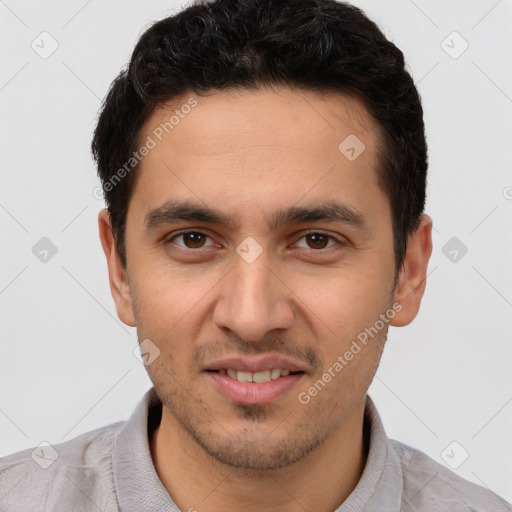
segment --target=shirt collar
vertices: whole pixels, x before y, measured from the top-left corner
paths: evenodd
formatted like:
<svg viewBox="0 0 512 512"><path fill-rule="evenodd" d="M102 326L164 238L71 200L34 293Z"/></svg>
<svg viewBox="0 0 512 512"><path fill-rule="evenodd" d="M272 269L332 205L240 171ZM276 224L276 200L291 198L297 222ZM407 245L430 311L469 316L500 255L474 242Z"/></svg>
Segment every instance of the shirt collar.
<svg viewBox="0 0 512 512"><path fill-rule="evenodd" d="M113 477L120 510L144 510L148 512L159 512L163 510L180 512L159 478L154 466L151 455L147 430L153 429L158 425L161 414L162 405L153 387L144 394L128 421L124 423L115 439L112 454ZM369 431L369 448L367 460L362 476L356 487L346 500L335 512L380 512L384 510L400 510L401 504L403 479L400 459L394 451L386 434L378 412L371 398L367 395L364 416L365 426Z"/></svg>
<svg viewBox="0 0 512 512"><path fill-rule="evenodd" d="M148 435L148 415L150 419L161 414L161 402L152 386L145 394L136 407L130 418L121 428L115 440L112 455L113 478L120 510L125 511L134 511L143 510L147 512L160 512L164 510L179 512L179 510L172 500L159 478L153 463L150 450Z"/></svg>
<svg viewBox="0 0 512 512"><path fill-rule="evenodd" d="M402 504L403 480L401 460L393 449L387 436L379 414L371 398L367 394L364 416L365 427L369 429L369 449L366 464L361 477L356 487L344 502L335 512L381 512L385 510L401 510Z"/></svg>

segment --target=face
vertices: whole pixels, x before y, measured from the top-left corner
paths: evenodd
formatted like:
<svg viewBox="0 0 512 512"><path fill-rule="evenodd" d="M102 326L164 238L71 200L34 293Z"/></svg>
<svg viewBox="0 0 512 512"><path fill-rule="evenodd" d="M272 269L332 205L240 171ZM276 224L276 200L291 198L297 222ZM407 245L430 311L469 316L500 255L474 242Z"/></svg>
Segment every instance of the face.
<svg viewBox="0 0 512 512"><path fill-rule="evenodd" d="M155 110L144 126L140 141L151 139L156 143L144 158L127 214L126 242L127 268L116 298L118 314L125 323L137 326L138 336L160 354L146 367L167 414L196 440L205 453L228 465L257 469L279 468L298 461L324 441L362 404L379 362L392 312L398 315L393 286L395 270L390 202L377 183L377 127L362 105L347 96L299 92L282 88L271 90L214 92L208 97L187 96ZM167 134L160 128L177 109L183 113ZM180 110L193 97L197 105ZM339 145L350 136L348 147Z"/></svg>

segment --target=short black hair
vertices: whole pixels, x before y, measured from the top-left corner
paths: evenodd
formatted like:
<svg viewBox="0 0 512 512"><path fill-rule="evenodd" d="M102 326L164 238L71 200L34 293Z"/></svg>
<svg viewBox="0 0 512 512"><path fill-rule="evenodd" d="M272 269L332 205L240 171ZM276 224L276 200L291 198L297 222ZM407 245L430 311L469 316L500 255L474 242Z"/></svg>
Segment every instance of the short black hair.
<svg viewBox="0 0 512 512"><path fill-rule="evenodd" d="M134 50L129 64L112 83L101 110L92 143L92 150L104 190L117 248L123 263L126 267L125 229L128 206L137 175L138 163L132 159L133 170L126 165L138 147L142 126L156 107L188 92L200 95L232 88L256 89L262 87L283 85L296 90L342 93L359 98L375 121L380 133L378 140L378 183L389 199L392 213L395 263L395 283L404 260L408 236L418 229L425 203L428 160L421 100L412 78L405 67L403 54L361 10L347 3L334 0L201 0L169 17L155 23L142 34Z"/></svg>

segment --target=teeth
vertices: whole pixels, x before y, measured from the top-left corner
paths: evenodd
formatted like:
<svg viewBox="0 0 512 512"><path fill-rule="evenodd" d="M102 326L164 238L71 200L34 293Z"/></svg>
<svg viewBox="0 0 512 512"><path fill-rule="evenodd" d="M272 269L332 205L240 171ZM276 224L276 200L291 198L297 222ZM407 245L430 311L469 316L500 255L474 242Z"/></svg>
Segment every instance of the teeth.
<svg viewBox="0 0 512 512"><path fill-rule="evenodd" d="M270 370L267 370L258 372L252 374L252 381L257 383L266 382L271 380L271 374Z"/></svg>
<svg viewBox="0 0 512 512"><path fill-rule="evenodd" d="M273 369L269 369L262 371L253 373L244 371L237 371L230 369L222 369L218 371L222 375L227 375L231 378L238 381L243 382L250 382L261 383L276 379L282 377L290 375L290 370Z"/></svg>
<svg viewBox="0 0 512 512"><path fill-rule="evenodd" d="M279 378L281 375L281 370L279 369L272 369L271 374L271 379L273 380Z"/></svg>
<svg viewBox="0 0 512 512"><path fill-rule="evenodd" d="M237 371L237 377L240 382L252 382L252 375L254 375L250 372L239 371L238 373Z"/></svg>

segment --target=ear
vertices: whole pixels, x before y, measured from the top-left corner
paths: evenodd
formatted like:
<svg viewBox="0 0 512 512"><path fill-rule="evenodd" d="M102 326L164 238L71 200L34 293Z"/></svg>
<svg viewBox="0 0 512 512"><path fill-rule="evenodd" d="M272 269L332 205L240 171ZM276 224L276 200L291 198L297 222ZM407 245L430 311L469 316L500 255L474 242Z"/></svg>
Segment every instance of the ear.
<svg viewBox="0 0 512 512"><path fill-rule="evenodd" d="M420 224L417 230L409 236L408 240L406 253L395 291L394 293L395 301L401 304L402 308L390 322L391 325L399 327L407 325L415 318L419 310L421 301L425 290L427 267L432 251L432 241L431 234L433 222L429 215L422 215Z"/></svg>
<svg viewBox="0 0 512 512"><path fill-rule="evenodd" d="M132 327L136 327L135 317L133 310L130 289L127 277L127 273L122 263L118 252L113 233L110 215L107 209L102 209L98 216L99 234L104 253L106 257L109 275L109 280L111 292L116 306L117 315L123 323Z"/></svg>

